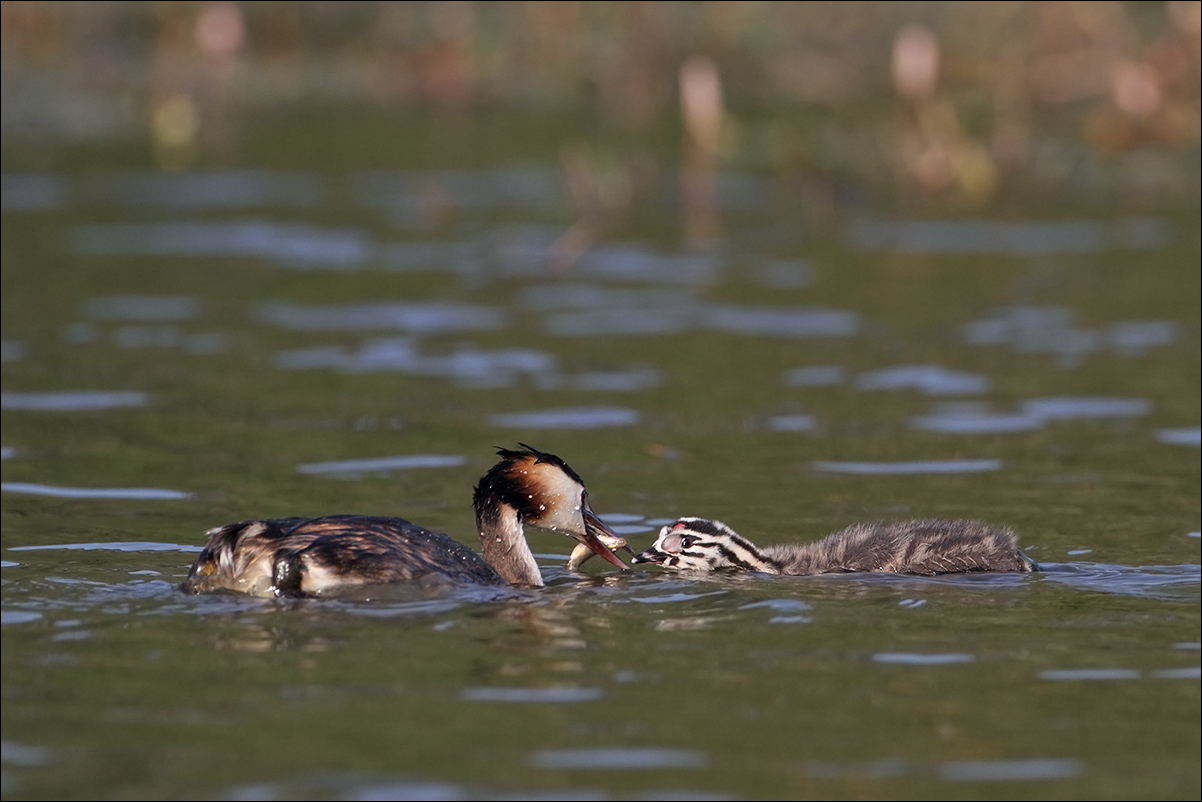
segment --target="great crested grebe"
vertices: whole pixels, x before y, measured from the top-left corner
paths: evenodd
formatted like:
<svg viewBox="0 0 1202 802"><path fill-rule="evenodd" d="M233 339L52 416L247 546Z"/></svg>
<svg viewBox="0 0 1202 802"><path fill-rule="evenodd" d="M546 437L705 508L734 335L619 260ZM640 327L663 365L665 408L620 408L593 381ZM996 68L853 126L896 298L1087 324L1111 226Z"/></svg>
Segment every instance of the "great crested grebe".
<svg viewBox="0 0 1202 802"><path fill-rule="evenodd" d="M929 576L941 574L980 572L1029 572L1039 570L1037 564L1018 549L1012 530L990 526L978 521L923 519L894 522L856 524L811 544L786 544L758 547L722 522L688 516L662 528L654 545L633 557L633 563L651 563L677 570L712 571L728 569L790 575L808 575L857 572L885 572ZM588 556L577 546L580 556L575 566Z"/></svg>
<svg viewBox="0 0 1202 802"><path fill-rule="evenodd" d="M502 460L492 467L475 488L473 499L483 558L446 535L430 531L400 518L351 515L242 521L208 531L208 543L193 565L181 589L194 594L227 590L262 596L309 596L348 586L409 581L432 575L463 583L541 587L544 583L524 534L524 524L569 535L578 541L580 547L626 570L612 548L630 548L592 512L582 479L561 458L520 443L521 450L497 449Z"/></svg>

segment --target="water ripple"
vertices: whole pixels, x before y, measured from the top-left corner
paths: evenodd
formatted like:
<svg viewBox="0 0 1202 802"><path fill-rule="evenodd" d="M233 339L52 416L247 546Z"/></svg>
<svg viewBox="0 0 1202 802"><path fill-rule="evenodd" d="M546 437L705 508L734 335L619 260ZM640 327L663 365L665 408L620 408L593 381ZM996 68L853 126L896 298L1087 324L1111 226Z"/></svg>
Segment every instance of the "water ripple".
<svg viewBox="0 0 1202 802"><path fill-rule="evenodd" d="M0 175L0 207L6 211L43 211L57 208L65 204L67 193L67 181L57 176L42 174Z"/></svg>
<svg viewBox="0 0 1202 802"><path fill-rule="evenodd" d="M464 344L448 355L428 355L420 353L415 342L410 337L382 337L369 340L352 352L337 346L318 346L277 352L274 361L277 367L291 370L314 369L332 369L347 373L363 373L393 371L410 375L452 378L462 386L512 386L521 375L529 375L541 381L554 379L556 357L544 352L521 348L482 350Z"/></svg>
<svg viewBox="0 0 1202 802"><path fill-rule="evenodd" d="M859 332L861 325L859 316L852 311L804 307L764 307L675 303L671 305L653 307L640 305L583 309L552 315L545 319L544 326L549 333L564 336L579 336L676 334L698 329L745 335L797 338L851 337Z"/></svg>
<svg viewBox="0 0 1202 802"><path fill-rule="evenodd" d="M984 472L999 470L1002 464L998 459L954 459L948 460L891 462L861 462L817 461L812 463L812 467L818 471L854 474L928 474Z"/></svg>
<svg viewBox="0 0 1202 802"><path fill-rule="evenodd" d="M1073 253L1097 253L1114 246L1145 250L1164 247L1170 238L1165 221L1154 218L1129 219L1119 226L1110 226L1100 221L1080 220L1045 222L1017 222L961 220L941 221L902 220L886 221L857 220L848 227L847 238L854 248L867 251L885 250L899 252L950 254L982 253L1019 255Z"/></svg>
<svg viewBox="0 0 1202 802"><path fill-rule="evenodd" d="M110 499L182 500L191 498L191 494L179 491L151 488L87 488L52 486L32 483L12 482L0 483L0 491L13 492L65 498Z"/></svg>
<svg viewBox="0 0 1202 802"><path fill-rule="evenodd" d="M97 542L45 545L15 546L7 550L11 551L60 550L110 550L128 552L156 551L197 552L203 551L201 547L197 546L141 541L129 541L127 542Z"/></svg>
<svg viewBox="0 0 1202 802"><path fill-rule="evenodd" d="M1021 403L1021 408L1024 414L1047 420L1060 420L1135 417L1147 415L1152 411L1152 403L1149 399L1132 398L1088 397L1060 396L1030 399Z"/></svg>
<svg viewBox="0 0 1202 802"><path fill-rule="evenodd" d="M996 310L983 318L966 324L962 331L964 341L976 345L1005 345L1020 353L1049 353L1057 356L1062 368L1076 367L1084 356L1110 347L1114 352L1127 356L1139 356L1153 348L1170 345L1180 338L1179 324L1166 320L1118 321L1103 329L1082 329L1074 324L1072 310L1062 307L1027 306L1019 305Z"/></svg>
<svg viewBox="0 0 1202 802"><path fill-rule="evenodd" d="M1066 563L1041 563L1042 570L1040 576L1047 580L1093 591L1167 600L1197 600L1202 592L1202 566L1195 564L1156 566L1133 566L1079 562Z"/></svg>
<svg viewBox="0 0 1202 802"><path fill-rule="evenodd" d="M941 779L948 781L984 782L989 781L1007 782L1012 781L1042 781L1073 778L1082 773L1081 763L1074 759L1027 759L1025 760L986 760L950 761L943 764L939 772Z"/></svg>
<svg viewBox="0 0 1202 802"><path fill-rule="evenodd" d="M898 664L924 666L928 666L969 663L975 661L975 657L971 654L961 653L935 653L925 654L906 652L885 652L874 654L872 658L873 662L887 664Z"/></svg>
<svg viewBox="0 0 1202 802"><path fill-rule="evenodd" d="M604 748L553 749L535 752L530 761L533 767L543 769L568 769L613 770L679 768L702 768L709 762L706 753L696 750L659 748L612 747Z"/></svg>
<svg viewBox="0 0 1202 802"><path fill-rule="evenodd" d="M1192 666L1188 667L1169 669L1159 669L1151 671L1153 678L1164 679L1188 679L1197 680L1202 678L1202 666Z"/></svg>
<svg viewBox="0 0 1202 802"><path fill-rule="evenodd" d="M860 319L857 313L843 310L815 308L793 308L714 306L707 309L703 320L706 328L726 333L790 337L842 337L856 335L860 329Z"/></svg>
<svg viewBox="0 0 1202 802"><path fill-rule="evenodd" d="M435 334L499 329L506 324L506 315L502 308L432 301L404 303L377 302L327 306L304 306L280 302L271 302L258 305L254 313L258 320L287 330L298 331L349 331L394 330L425 334Z"/></svg>
<svg viewBox="0 0 1202 802"><path fill-rule="evenodd" d="M129 255L204 257L254 257L272 260L289 267L307 268L323 266L341 268L359 266L374 255L374 247L366 232L356 229L326 229L298 223L276 223L254 220L239 222L203 222L96 224L75 226L68 236L76 252L92 255Z"/></svg>
<svg viewBox="0 0 1202 802"><path fill-rule="evenodd" d="M535 428L539 429L554 428L589 429L627 426L636 424L641 416L638 411L622 407L592 406L569 408L540 410L516 413L493 414L489 416L490 423L495 426L510 428Z"/></svg>
<svg viewBox="0 0 1202 802"><path fill-rule="evenodd" d="M596 701L604 697L601 688L574 688L570 687L556 688L513 688L479 687L463 689L459 697L462 701L475 702L528 703L567 703Z"/></svg>
<svg viewBox="0 0 1202 802"><path fill-rule="evenodd" d="M33 392L15 392L5 391L0 393L0 408L7 410L38 411L87 411L146 406L148 401L146 393L134 391L72 391L39 393Z"/></svg>
<svg viewBox="0 0 1202 802"><path fill-rule="evenodd" d="M1082 668L1078 669L1054 669L1042 671L1038 673L1039 679L1059 681L1105 681L1138 679L1142 676L1140 671L1135 669L1111 668Z"/></svg>
<svg viewBox="0 0 1202 802"><path fill-rule="evenodd" d="M928 415L911 417L908 422L915 429L946 434L1000 434L1033 431L1041 428L1046 424L1043 419L1036 416L1020 414L993 414L982 411L962 409L958 410L941 410Z"/></svg>
<svg viewBox="0 0 1202 802"><path fill-rule="evenodd" d="M300 464L296 467L299 472L307 474L357 474L383 472L395 470L406 470L451 467L458 467L467 463L467 458L459 455L400 455L396 456Z"/></svg>
<svg viewBox="0 0 1202 802"><path fill-rule="evenodd" d="M1161 442L1174 445L1198 446L1202 445L1202 426L1196 427L1187 427L1171 429L1158 429L1155 437Z"/></svg>
<svg viewBox="0 0 1202 802"><path fill-rule="evenodd" d="M243 170L230 170L174 174L152 173L131 173L109 177L103 188L103 193L116 201L135 206L152 206L158 208L231 208L253 206L274 206L305 207L314 206L322 200L321 188L316 177L309 174Z"/></svg>
<svg viewBox="0 0 1202 802"><path fill-rule="evenodd" d="M563 199L563 186L554 171L524 167L468 170L372 171L359 174L354 181L355 192L363 203L384 207L398 213L417 213L434 202L472 208L531 206L537 208L561 203Z"/></svg>
<svg viewBox="0 0 1202 802"><path fill-rule="evenodd" d="M780 612L792 612L803 611L812 609L811 605L800 600L788 599L770 599L741 605L736 609L744 610L765 608Z"/></svg>
<svg viewBox="0 0 1202 802"><path fill-rule="evenodd" d="M768 419L767 428L772 431L783 432L812 431L817 428L817 421L814 416L802 414L776 415Z"/></svg>
<svg viewBox="0 0 1202 802"><path fill-rule="evenodd" d="M659 386L662 380L661 371L649 368L636 368L627 370L593 371L572 375L567 375L545 372L534 376L534 385L540 389L549 390L574 390L600 392L635 392Z"/></svg>
<svg viewBox="0 0 1202 802"><path fill-rule="evenodd" d="M1038 677L1043 680L1058 681L1120 681L1141 679L1144 675L1140 670L1120 668L1076 668L1074 669L1052 669L1039 672ZM1159 679L1182 679L1195 680L1202 676L1202 666L1190 666L1181 668L1157 669L1148 672L1151 677Z"/></svg>
<svg viewBox="0 0 1202 802"><path fill-rule="evenodd" d="M989 378L976 374L949 370L937 365L902 365L859 374L855 384L861 390L882 390L915 389L930 395L974 395L988 392L990 385Z"/></svg>
<svg viewBox="0 0 1202 802"><path fill-rule="evenodd" d="M0 742L0 761L10 766L32 767L46 765L51 761L51 750L40 747L31 746L7 739ZM6 791L11 790L6 787Z"/></svg>
<svg viewBox="0 0 1202 802"><path fill-rule="evenodd" d="M21 341L8 339L5 339L0 342L0 362L13 362L22 360L26 357L28 349L25 343Z"/></svg>
<svg viewBox="0 0 1202 802"><path fill-rule="evenodd" d="M200 306L198 300L190 296L111 296L86 299L82 305L84 315L94 320L111 320L149 322L173 322L190 320L199 316Z"/></svg>
<svg viewBox="0 0 1202 802"><path fill-rule="evenodd" d="M686 307L694 303L695 293L687 289L614 289L595 284L575 283L558 283L531 286L522 291L519 297L522 307L534 311L559 311L567 309L641 309L652 313L661 309Z"/></svg>

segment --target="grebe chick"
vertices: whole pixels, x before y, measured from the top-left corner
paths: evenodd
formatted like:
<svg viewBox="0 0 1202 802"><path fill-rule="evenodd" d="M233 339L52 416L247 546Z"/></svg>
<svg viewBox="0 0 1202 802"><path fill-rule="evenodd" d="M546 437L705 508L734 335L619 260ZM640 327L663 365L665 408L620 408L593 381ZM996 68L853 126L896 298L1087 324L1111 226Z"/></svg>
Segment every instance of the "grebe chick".
<svg viewBox="0 0 1202 802"><path fill-rule="evenodd" d="M926 576L975 572L1029 572L1038 570L1037 564L1018 549L1015 534L1009 529L990 526L977 521L924 519L884 523L858 523L812 544L786 544L758 547L722 522L688 516L662 528L654 545L632 558L634 563L651 563L677 570L712 571L727 569L790 575L808 575L856 572L887 572Z"/></svg>
<svg viewBox="0 0 1202 802"><path fill-rule="evenodd" d="M194 594L227 590L262 596L309 596L348 586L409 581L433 574L460 583L542 587L543 579L524 535L524 524L565 534L618 567L627 568L611 549L629 547L592 512L582 479L561 458L520 443L521 450L497 449L502 460L492 467L475 488L473 500L483 557L452 539L399 518L351 515L242 521L208 531L208 543L191 568L181 589Z"/></svg>

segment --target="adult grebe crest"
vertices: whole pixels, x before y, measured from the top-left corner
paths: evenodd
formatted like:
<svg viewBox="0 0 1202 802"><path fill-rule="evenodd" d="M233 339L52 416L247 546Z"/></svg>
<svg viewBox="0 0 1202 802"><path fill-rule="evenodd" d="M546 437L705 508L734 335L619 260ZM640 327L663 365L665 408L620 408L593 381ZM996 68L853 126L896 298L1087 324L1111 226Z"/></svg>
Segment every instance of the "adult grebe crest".
<svg viewBox="0 0 1202 802"><path fill-rule="evenodd" d="M433 575L457 582L541 587L544 582L524 535L524 524L574 537L581 547L625 569L611 549L629 547L592 512L582 479L561 458L520 443L520 450L497 449L502 460L492 467L475 488L473 500L483 557L445 535L433 532L400 518L348 515L244 521L209 530L207 545L193 565L181 589L193 593L227 590L262 596L311 596L347 586L410 581Z"/></svg>
<svg viewBox="0 0 1202 802"><path fill-rule="evenodd" d="M887 572L929 576L941 574L979 572L1028 572L1038 570L1037 564L1018 549L1014 533L1010 529L993 527L977 521L924 519L885 523L856 524L812 544L785 544L759 547L720 521L686 517L662 528L654 545L632 558L635 563L653 563L670 569L701 571L738 570L791 575L808 575L855 572ZM587 556L577 547L581 557Z"/></svg>

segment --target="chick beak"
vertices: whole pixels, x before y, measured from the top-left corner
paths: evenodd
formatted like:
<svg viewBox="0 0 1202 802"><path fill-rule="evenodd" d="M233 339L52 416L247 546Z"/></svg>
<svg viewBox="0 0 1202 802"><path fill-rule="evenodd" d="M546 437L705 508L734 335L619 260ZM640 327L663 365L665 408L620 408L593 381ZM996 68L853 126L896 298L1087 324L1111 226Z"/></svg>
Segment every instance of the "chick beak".
<svg viewBox="0 0 1202 802"><path fill-rule="evenodd" d="M612 549L621 547L633 555L633 552L623 539L615 533L606 525L586 506L582 510L585 527L585 532L575 536L580 545L575 548L569 562L569 567L575 569L594 553L625 571L628 567L615 555Z"/></svg>
<svg viewBox="0 0 1202 802"><path fill-rule="evenodd" d="M668 555L652 547L644 551L633 555L631 560L632 564L647 563L661 565L665 562Z"/></svg>

